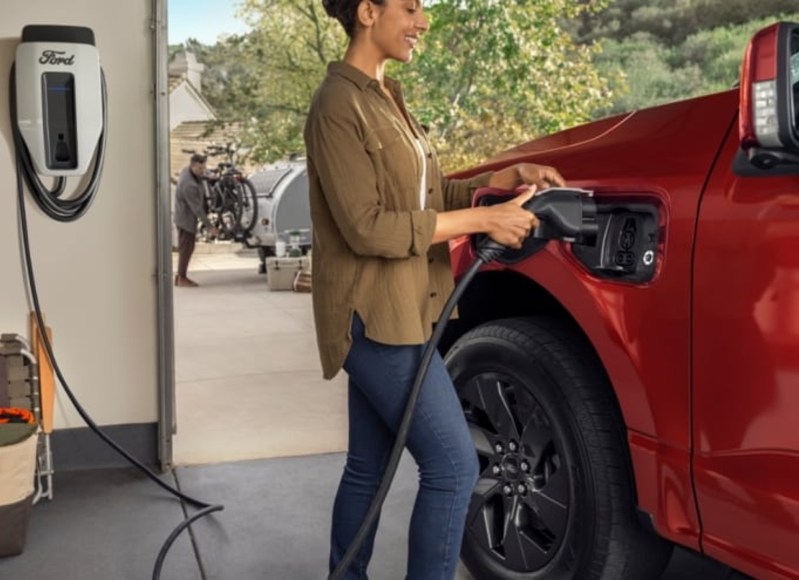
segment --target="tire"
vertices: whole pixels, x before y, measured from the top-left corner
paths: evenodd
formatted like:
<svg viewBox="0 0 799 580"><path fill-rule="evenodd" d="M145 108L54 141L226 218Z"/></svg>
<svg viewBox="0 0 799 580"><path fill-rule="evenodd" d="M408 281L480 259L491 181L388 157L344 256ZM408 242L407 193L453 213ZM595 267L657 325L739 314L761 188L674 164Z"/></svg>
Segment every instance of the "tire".
<svg viewBox="0 0 799 580"><path fill-rule="evenodd" d="M234 240L236 237L237 225L238 221L237 208L233 207L234 208L229 208L223 211L219 214L219 227L220 231L219 240Z"/></svg>
<svg viewBox="0 0 799 580"><path fill-rule="evenodd" d="M216 216L216 226L220 232L218 238L221 240L233 240L235 236L240 218L240 210L235 192L227 179L223 178L217 181L213 186L211 191L212 195L211 210Z"/></svg>
<svg viewBox="0 0 799 580"><path fill-rule="evenodd" d="M254 186L248 179L244 178L235 185L235 193L240 204L239 217L239 232L244 238L251 232L257 221L258 217L258 204L257 195Z"/></svg>
<svg viewBox="0 0 799 580"><path fill-rule="evenodd" d="M476 580L587 580L591 579L650 580L660 578L671 553L672 545L640 527L638 523L623 420L603 370L581 336L571 336L552 321L542 318L498 320L469 331L457 341L445 358L472 432L480 461L481 475L473 493L464 535L462 559Z"/></svg>

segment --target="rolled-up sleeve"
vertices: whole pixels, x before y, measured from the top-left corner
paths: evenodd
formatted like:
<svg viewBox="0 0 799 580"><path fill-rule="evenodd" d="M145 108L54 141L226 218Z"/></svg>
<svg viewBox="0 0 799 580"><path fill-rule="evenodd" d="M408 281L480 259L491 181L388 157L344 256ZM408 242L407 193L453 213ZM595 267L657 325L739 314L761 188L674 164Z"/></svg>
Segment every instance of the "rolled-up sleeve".
<svg viewBox="0 0 799 580"><path fill-rule="evenodd" d="M447 210L453 210L466 208L471 206L474 191L478 188L487 185L493 172L486 172L475 176L469 179L449 179L442 176L441 184L442 192Z"/></svg>
<svg viewBox="0 0 799 580"><path fill-rule="evenodd" d="M414 255L422 255L426 253L431 244L436 227L437 213L432 210L420 210L411 212L413 230L412 232L413 240L410 252Z"/></svg>
<svg viewBox="0 0 799 580"><path fill-rule="evenodd" d="M352 114L338 111L326 114L322 112L314 118L306 133L306 145L308 149L308 157L321 183L324 183L323 194L334 220L347 244L355 254L388 258L404 258L425 253L431 244L436 225L436 213L433 209L421 210L395 211L385 208L378 191L378 179L370 157L365 147L361 129Z"/></svg>

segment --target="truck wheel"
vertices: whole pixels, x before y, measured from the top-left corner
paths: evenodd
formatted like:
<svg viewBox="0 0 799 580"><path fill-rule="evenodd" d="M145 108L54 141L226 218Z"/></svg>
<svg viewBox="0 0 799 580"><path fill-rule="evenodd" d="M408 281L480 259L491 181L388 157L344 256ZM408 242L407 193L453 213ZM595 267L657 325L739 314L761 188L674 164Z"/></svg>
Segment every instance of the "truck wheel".
<svg viewBox="0 0 799 580"><path fill-rule="evenodd" d="M447 354L446 361L464 409L479 457L481 474L470 501L461 557L474 578L481 580L659 579L671 553L672 545L639 526L636 513L633 483L626 449L624 423L604 373L582 337L573 336L546 318L500 320L479 327L462 336Z"/></svg>

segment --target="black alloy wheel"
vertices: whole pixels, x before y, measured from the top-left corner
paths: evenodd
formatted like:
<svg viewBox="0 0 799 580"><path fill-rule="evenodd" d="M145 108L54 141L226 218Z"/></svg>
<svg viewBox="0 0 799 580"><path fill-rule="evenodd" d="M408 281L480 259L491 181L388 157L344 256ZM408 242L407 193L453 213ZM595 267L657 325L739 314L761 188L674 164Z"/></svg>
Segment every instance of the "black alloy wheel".
<svg viewBox="0 0 799 580"><path fill-rule="evenodd" d="M474 491L468 519L469 532L482 547L507 568L516 572L530 572L546 567L561 544L568 525L572 482L563 460L561 450L546 412L531 393L517 378L504 373L487 372L474 375L458 388L479 457L481 476Z"/></svg>
<svg viewBox="0 0 799 580"><path fill-rule="evenodd" d="M476 580L635 580L659 578L671 552L671 545L638 526L633 483L626 447L624 422L602 368L583 338L556 321L542 318L500 320L475 328L460 338L445 357L469 425L480 463L480 476L472 496L464 534L462 559Z"/></svg>

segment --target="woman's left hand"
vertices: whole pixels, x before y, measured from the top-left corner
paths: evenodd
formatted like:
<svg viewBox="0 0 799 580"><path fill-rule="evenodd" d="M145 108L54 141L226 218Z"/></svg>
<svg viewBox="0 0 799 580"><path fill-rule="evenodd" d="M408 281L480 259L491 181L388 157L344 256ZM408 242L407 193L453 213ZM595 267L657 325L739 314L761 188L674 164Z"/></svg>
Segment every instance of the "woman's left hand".
<svg viewBox="0 0 799 580"><path fill-rule="evenodd" d="M492 187L509 190L514 189L520 185L525 184L537 186L539 191L553 186L565 187L566 182L555 168L548 166L529 163L519 163L498 171L493 174L490 179L488 185Z"/></svg>

